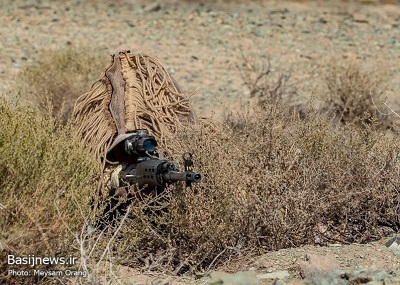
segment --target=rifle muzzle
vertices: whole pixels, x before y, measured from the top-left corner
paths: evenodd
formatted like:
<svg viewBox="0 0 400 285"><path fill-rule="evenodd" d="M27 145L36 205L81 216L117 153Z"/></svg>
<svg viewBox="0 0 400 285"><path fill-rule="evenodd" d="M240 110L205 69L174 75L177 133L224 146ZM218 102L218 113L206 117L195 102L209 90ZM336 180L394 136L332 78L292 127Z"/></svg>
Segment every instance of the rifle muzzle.
<svg viewBox="0 0 400 285"><path fill-rule="evenodd" d="M184 181L188 183L194 182L196 183L201 181L201 174L199 173L194 172L190 171L184 172L179 172L171 171L166 173L165 172L163 179L169 183L171 183L179 181Z"/></svg>

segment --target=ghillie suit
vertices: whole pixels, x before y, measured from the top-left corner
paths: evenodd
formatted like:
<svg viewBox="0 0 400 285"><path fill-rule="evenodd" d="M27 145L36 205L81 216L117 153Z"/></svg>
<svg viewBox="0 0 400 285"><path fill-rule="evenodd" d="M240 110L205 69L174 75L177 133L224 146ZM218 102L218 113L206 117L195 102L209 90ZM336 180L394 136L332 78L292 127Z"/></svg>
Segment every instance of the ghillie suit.
<svg viewBox="0 0 400 285"><path fill-rule="evenodd" d="M154 136L159 143L159 147L164 154L168 154L168 142L167 137L173 134L179 126L196 124L198 121L189 101L178 84L168 73L158 60L150 56L139 54L133 54L128 51L124 51L113 55L111 65L106 69L104 77L92 85L91 90L78 98L73 111L74 123L85 144L90 146L94 154L102 163L101 174L104 179L100 179L99 188L100 195L104 197L104 188L108 188L111 195L129 197L129 191L120 187L119 174L122 168L121 164L130 162L111 155L119 149L117 146L129 136L129 132L139 129L147 129L150 135ZM94 204L98 203L97 198Z"/></svg>
<svg viewBox="0 0 400 285"><path fill-rule="evenodd" d="M104 77L95 83L90 91L79 97L75 105L73 113L75 124L85 143L91 146L96 157L103 159L114 143L129 131L140 129L147 129L151 135L155 136L160 143L161 148L167 148L166 135L174 132L179 125L187 125L196 123L197 119L189 101L178 84L168 73L158 60L150 56L139 54L132 54L128 50L112 56L112 64L106 69Z"/></svg>

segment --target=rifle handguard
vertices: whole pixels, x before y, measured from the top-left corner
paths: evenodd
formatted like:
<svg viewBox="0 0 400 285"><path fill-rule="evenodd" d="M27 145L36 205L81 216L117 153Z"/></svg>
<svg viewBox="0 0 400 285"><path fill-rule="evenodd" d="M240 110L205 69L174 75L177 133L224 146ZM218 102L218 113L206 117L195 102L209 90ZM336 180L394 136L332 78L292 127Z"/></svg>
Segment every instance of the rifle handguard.
<svg viewBox="0 0 400 285"><path fill-rule="evenodd" d="M181 172L177 171L176 166L172 163L166 160L153 159L149 159L139 163L136 165L131 165L130 168L124 170L120 172L120 179L128 180L130 184L138 184L139 187L148 186L164 186L168 184L180 181L185 181L187 186L190 186L192 182L196 183L201 181L201 174L191 171Z"/></svg>

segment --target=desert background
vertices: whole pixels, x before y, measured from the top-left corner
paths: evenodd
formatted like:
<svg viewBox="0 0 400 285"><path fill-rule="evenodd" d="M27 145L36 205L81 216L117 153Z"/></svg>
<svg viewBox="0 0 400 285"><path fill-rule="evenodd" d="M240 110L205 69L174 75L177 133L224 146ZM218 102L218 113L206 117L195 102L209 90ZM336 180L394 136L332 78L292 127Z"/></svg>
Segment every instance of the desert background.
<svg viewBox="0 0 400 285"><path fill-rule="evenodd" d="M400 103L400 1L132 1L127 0L51 1L1 0L0 7L0 92L2 98L0 110L0 191L1 231L0 235L1 267L0 283L11 284L335 284L400 284L400 247L385 245L400 230L398 134ZM70 115L75 99L89 90L93 83L101 78L110 62L110 55L123 50L151 55L158 59L184 90L198 116L210 118L225 131L218 134L189 133L177 138L198 154L198 169L207 177L202 185L184 195L172 196L170 219L164 222L172 228L165 236L155 233L149 220L135 224L136 211L117 236L86 237L84 229L93 215L89 206L96 179L97 165L62 126ZM70 252L80 257L80 267L90 272L89 278L13 278L7 275L6 254L58 254ZM43 107L48 100L54 106L49 110Z"/></svg>

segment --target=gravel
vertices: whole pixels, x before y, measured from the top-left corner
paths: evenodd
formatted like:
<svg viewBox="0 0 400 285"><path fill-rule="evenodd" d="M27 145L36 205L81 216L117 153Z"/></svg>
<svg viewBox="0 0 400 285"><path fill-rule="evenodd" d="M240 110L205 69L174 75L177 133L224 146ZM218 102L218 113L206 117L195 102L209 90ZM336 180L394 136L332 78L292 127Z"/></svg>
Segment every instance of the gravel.
<svg viewBox="0 0 400 285"><path fill-rule="evenodd" d="M387 92L390 104L400 86L400 7L393 5L379 6L317 2L300 3L277 1L261 1L245 3L204 1L179 1L175 0L154 2L121 0L116 2L103 0L82 1L72 0L62 1L2 0L0 6L0 94L14 90L18 74L26 65L37 61L39 51L45 49L57 49L69 46L91 46L93 50L107 55L124 49L151 54L160 59L189 95L196 91L192 98L195 109L202 115L209 115L212 111L220 114L225 107L239 107L241 98L247 100L249 92L244 85L236 66L242 63L241 50L246 55L255 56L260 60L270 58L273 67L279 71L291 70L293 79L298 87L301 100L309 98L312 94L323 92L322 79L324 67L332 57L357 58L372 66L378 66L388 71L391 79Z"/></svg>

